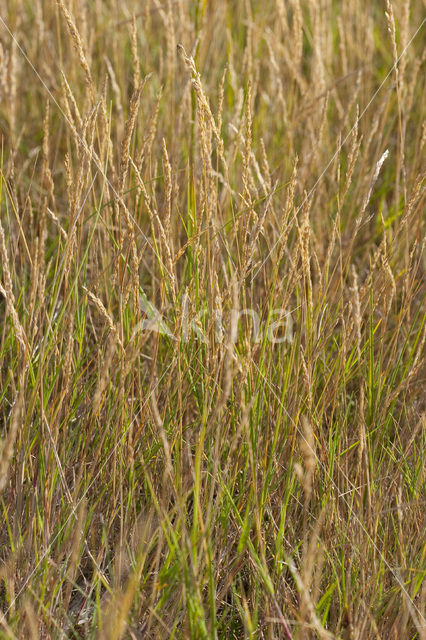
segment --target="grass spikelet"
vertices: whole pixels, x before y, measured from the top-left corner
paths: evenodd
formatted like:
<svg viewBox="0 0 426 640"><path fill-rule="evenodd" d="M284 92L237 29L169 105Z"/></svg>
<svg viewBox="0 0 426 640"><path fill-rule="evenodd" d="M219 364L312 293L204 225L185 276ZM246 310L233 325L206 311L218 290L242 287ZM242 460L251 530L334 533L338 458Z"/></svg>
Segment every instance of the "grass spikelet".
<svg viewBox="0 0 426 640"><path fill-rule="evenodd" d="M6 437L2 440L0 440L0 494L3 493L8 481L11 460L12 458L14 446L17 438L18 430L20 426L22 418L23 402L23 392L21 388L18 394L11 410L10 425Z"/></svg>
<svg viewBox="0 0 426 640"><path fill-rule="evenodd" d="M83 289L88 296L93 302L100 313L106 321L109 327L112 334L116 340L118 344L122 347L122 345L118 330L110 315L107 311L100 298L96 296L93 292L89 291L85 286Z"/></svg>
<svg viewBox="0 0 426 640"><path fill-rule="evenodd" d="M27 350L28 344L24 329L19 319L19 317L15 307L15 297L13 291L13 287L8 256L7 254L4 230L0 220L0 255L2 262L4 285L0 282L0 292L5 298L8 311L10 314L15 332L16 338L22 347L24 354Z"/></svg>
<svg viewBox="0 0 426 640"><path fill-rule="evenodd" d="M167 151L166 143L163 137L162 146L162 161L165 185L166 206L165 209L165 219L164 228L166 237L169 244L171 244L171 222L172 200L172 178L171 167Z"/></svg>
<svg viewBox="0 0 426 640"><path fill-rule="evenodd" d="M140 64L138 52L137 37L137 31L136 18L134 14L132 18L131 31L131 45L133 68L134 68L133 77L133 83L135 88L140 85Z"/></svg>
<svg viewBox="0 0 426 640"><path fill-rule="evenodd" d="M85 74L87 86L89 90L92 102L95 102L95 94L91 71L87 59L82 39L73 19L72 15L65 5L63 0L56 0L65 18L74 46L79 58L80 64Z"/></svg>

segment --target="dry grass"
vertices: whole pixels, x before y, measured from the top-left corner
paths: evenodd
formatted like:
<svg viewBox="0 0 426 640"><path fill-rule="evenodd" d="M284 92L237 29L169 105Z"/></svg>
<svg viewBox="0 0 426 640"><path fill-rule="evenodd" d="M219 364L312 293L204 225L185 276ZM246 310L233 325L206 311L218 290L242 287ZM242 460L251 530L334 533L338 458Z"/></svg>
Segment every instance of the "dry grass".
<svg viewBox="0 0 426 640"><path fill-rule="evenodd" d="M0 180L0 638L300 638L425 638L425 456L424 349L426 336L424 270L425 141L425 31L421 1L349 2L290 0L165 0L113 2L3 0L0 4Z"/></svg>

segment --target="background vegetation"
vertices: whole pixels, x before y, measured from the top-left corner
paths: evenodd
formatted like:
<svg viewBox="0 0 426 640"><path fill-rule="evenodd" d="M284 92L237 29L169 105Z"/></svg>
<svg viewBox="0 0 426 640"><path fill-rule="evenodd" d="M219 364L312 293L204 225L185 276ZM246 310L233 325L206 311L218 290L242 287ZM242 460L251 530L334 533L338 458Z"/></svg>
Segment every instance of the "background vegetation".
<svg viewBox="0 0 426 640"><path fill-rule="evenodd" d="M0 29L1 224L0 229L0 638L425 638L424 347L425 61L424 2L307 0L48 1L1 0ZM231 311L250 309L261 319L259 341L253 335L253 317L242 312L235 327Z"/></svg>

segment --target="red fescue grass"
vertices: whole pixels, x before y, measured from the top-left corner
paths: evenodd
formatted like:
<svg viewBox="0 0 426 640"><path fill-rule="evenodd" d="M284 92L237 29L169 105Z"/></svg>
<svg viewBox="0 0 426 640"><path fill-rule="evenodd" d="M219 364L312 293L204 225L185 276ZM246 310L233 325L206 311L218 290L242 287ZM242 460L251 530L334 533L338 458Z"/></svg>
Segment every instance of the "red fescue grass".
<svg viewBox="0 0 426 640"><path fill-rule="evenodd" d="M1 215L0 220L0 638L316 638L425 638L424 347L425 57L422 3L279 0L108 2L13 0L2 4L0 34Z"/></svg>

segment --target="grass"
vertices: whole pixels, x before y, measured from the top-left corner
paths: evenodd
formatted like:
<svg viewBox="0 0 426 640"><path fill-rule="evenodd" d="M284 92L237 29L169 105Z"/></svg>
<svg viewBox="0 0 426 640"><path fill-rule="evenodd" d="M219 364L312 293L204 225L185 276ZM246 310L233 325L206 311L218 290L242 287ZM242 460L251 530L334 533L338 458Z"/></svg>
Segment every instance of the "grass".
<svg viewBox="0 0 426 640"><path fill-rule="evenodd" d="M278 0L103 2L10 0L0 22L0 513L0 638L145 638L330 638L353 639L425 638L425 456L424 349L426 336L424 269L425 141L424 23L421 3Z"/></svg>

